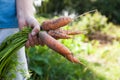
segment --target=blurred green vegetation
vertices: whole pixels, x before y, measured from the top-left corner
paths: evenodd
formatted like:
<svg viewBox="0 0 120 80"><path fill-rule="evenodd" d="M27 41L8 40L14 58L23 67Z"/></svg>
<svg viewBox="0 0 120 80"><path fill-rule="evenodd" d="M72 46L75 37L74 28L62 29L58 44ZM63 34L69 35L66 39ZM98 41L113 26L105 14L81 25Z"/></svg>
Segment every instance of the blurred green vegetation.
<svg viewBox="0 0 120 80"><path fill-rule="evenodd" d="M64 29L68 29L84 31L82 32L84 33L73 37L72 39L64 40L58 40L70 49L73 53L73 55L77 57L83 64L75 64L70 62L60 55L47 47L48 46L38 46L32 47L26 50L28 58L29 65L29 69L31 74L31 78L28 80L119 80L120 78L120 69L119 71L120 65L120 44L119 40L120 36L120 30L119 26L112 23L113 22L108 22L108 18L105 16L104 16L99 12L94 12L96 13L88 14L87 14L81 17L70 24L64 27ZM50 18L46 18L41 16L36 16L36 17L40 23ZM94 36L92 40L89 38L89 34L93 34L94 32L98 38L96 40ZM111 39L111 41L105 39L110 37L114 37L109 39ZM102 41L107 41L104 43L99 43ZM102 35L98 35L97 33L98 32ZM102 36L107 35L104 37ZM66 1L68 0L64 0ZM76 0L78 1L80 0Z"/></svg>
<svg viewBox="0 0 120 80"><path fill-rule="evenodd" d="M108 20L118 24L120 24L120 14L119 16L120 11L119 7L120 3L120 0L45 0L42 2L42 6L38 7L36 7L38 12L38 14L44 14L42 15L47 14L47 15L49 14L56 15L60 14L64 11L69 11L67 12L72 13L74 12L79 15L85 12L92 11L90 10L96 9L100 12L107 17L108 17Z"/></svg>

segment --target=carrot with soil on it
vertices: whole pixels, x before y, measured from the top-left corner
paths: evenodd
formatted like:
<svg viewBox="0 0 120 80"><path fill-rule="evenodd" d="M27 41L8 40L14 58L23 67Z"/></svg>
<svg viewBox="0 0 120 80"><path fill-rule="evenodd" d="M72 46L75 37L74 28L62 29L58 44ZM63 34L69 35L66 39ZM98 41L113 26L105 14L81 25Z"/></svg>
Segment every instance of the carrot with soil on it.
<svg viewBox="0 0 120 80"><path fill-rule="evenodd" d="M68 59L70 61L76 63L80 63L80 62L77 58L73 56L71 51L66 47L58 41L52 37L48 34L46 33L48 32L43 31L41 32L39 32L39 37L42 41L44 43L50 48L57 52Z"/></svg>
<svg viewBox="0 0 120 80"><path fill-rule="evenodd" d="M50 20L44 21L41 26L41 29L44 30L48 31L49 30L54 30L58 28L62 27L66 25L72 21L72 18L68 17L59 17L61 18Z"/></svg>
<svg viewBox="0 0 120 80"><path fill-rule="evenodd" d="M76 35L84 33L82 31L74 30L76 31L68 30L64 30L60 28L57 28L59 29L51 30L47 31L48 34L56 39L69 39L73 37L70 35Z"/></svg>
<svg viewBox="0 0 120 80"><path fill-rule="evenodd" d="M59 30L51 30L47 32L49 35L56 39L70 39L72 37L68 35L58 31Z"/></svg>

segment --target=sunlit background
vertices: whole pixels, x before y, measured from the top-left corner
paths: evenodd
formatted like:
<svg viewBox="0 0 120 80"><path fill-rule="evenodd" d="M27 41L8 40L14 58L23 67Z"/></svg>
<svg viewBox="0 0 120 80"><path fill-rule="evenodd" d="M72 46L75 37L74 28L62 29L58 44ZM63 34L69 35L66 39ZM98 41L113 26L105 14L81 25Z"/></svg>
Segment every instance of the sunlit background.
<svg viewBox="0 0 120 80"><path fill-rule="evenodd" d="M57 53L45 46L44 47L40 46L36 46L26 50L28 58L29 66L29 70L31 74L31 78L28 80L120 80L120 11L119 7L120 3L120 0L34 0L34 4L36 9L36 15L35 15L39 22L41 23L46 20L51 19L57 18L61 16L69 16L76 20L73 21L73 22L63 28L66 29L78 30L84 33L81 34L76 36L75 35L72 39L64 40L58 40L70 49L73 53L83 64L74 64L70 62L66 59Z"/></svg>

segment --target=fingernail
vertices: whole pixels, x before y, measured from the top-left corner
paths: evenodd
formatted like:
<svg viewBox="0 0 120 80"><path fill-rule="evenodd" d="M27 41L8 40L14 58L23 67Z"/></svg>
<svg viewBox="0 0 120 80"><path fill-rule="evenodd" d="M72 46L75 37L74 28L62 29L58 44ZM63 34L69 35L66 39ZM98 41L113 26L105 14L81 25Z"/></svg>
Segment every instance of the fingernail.
<svg viewBox="0 0 120 80"><path fill-rule="evenodd" d="M32 36L36 36L34 35L37 33L33 32L31 34Z"/></svg>

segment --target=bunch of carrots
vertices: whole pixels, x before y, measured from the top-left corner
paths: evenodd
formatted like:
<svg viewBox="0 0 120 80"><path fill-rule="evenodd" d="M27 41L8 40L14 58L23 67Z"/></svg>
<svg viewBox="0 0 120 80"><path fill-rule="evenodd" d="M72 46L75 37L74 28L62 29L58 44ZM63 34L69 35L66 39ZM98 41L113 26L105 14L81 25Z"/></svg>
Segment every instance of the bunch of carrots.
<svg viewBox="0 0 120 80"><path fill-rule="evenodd" d="M68 17L59 17L61 18L46 21L42 23L41 28L42 31L39 32L38 37L41 39L42 43L43 43L53 50L57 52L61 55L68 59L70 61L76 63L80 63L80 62L77 58L73 56L72 52L65 46L56 39L68 39L72 37L69 35L74 35L82 33L78 31L64 30L60 27L62 27L70 23L71 21L72 23L72 18ZM0 75L2 75L2 72L6 70L5 68L6 68L9 62L10 57L22 47L24 46L27 40L28 36L28 35L31 31L31 28L26 28L6 38L0 46Z"/></svg>
<svg viewBox="0 0 120 80"><path fill-rule="evenodd" d="M43 32L39 32L39 37L42 41L42 42L48 46L50 48L59 53L63 56L65 57L70 61L75 63L79 63L79 60L73 56L71 51L61 43L55 39L68 39L72 37L70 35L80 34L82 32L77 31L63 30L59 27L62 27L70 23L71 21L72 23L72 19L69 17L62 17L57 19L51 20L50 20L43 22L41 26L42 30L44 30Z"/></svg>

